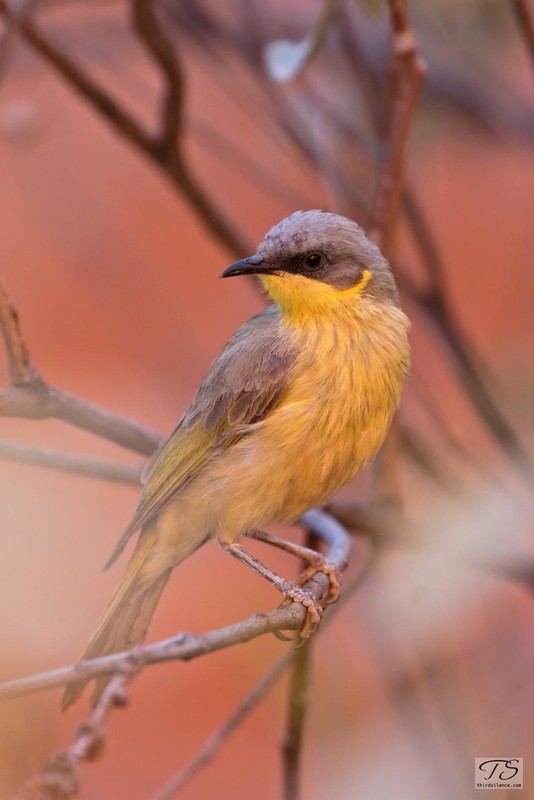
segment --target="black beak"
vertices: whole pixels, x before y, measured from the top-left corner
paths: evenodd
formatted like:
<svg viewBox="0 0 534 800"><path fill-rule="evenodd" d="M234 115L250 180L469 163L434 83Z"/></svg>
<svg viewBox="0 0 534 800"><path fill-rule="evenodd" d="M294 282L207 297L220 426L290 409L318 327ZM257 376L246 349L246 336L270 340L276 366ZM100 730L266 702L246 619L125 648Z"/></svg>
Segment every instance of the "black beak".
<svg viewBox="0 0 534 800"><path fill-rule="evenodd" d="M223 271L220 276L222 278L244 275L261 274L271 274L278 271L280 267L264 262L258 254L253 256L243 259L232 264Z"/></svg>

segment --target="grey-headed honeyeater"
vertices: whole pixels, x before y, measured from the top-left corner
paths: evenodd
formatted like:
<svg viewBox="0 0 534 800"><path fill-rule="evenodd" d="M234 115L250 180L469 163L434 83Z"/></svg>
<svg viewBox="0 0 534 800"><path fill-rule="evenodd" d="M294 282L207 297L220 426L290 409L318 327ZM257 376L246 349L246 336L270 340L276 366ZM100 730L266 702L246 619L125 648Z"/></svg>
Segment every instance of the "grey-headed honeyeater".
<svg viewBox="0 0 534 800"><path fill-rule="evenodd" d="M271 523L290 523L311 508L323 504L373 458L385 437L398 404L409 365L408 320L399 306L398 292L388 262L355 222L334 214L315 210L294 213L267 232L255 255L229 266L221 276L256 275L274 303L248 321L233 335L207 373L181 421L151 460L136 513L110 558L112 564L136 529L142 529L128 567L85 651L84 660L123 650L142 642L171 570L211 537L269 579L284 595L305 603L312 615L318 611L307 592L269 571L239 547L239 538L247 534L262 538L261 529ZM64 708L80 695L84 686L76 683L65 689ZM96 698L105 683L105 679L97 682Z"/></svg>

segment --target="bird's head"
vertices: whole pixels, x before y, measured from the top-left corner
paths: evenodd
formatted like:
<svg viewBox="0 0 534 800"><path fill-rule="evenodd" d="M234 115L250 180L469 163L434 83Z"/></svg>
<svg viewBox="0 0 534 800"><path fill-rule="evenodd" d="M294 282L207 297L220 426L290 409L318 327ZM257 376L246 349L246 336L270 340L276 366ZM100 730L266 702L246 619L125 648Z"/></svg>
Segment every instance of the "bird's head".
<svg viewBox="0 0 534 800"><path fill-rule="evenodd" d="M255 254L231 265L222 273L222 277L257 274L268 293L283 308L297 304L320 305L335 303L336 299L367 298L373 301L398 305L398 292L388 263L376 245L369 240L360 226L346 217L318 210L295 212L274 226L266 235Z"/></svg>

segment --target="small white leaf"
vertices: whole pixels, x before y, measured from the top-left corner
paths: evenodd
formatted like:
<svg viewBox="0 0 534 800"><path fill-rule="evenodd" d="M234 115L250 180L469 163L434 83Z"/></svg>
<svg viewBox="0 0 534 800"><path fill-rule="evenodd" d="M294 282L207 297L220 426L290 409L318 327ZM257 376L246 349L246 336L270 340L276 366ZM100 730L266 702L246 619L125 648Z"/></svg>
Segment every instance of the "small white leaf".
<svg viewBox="0 0 534 800"><path fill-rule="evenodd" d="M263 56L266 71L270 78L277 82L282 83L291 80L301 71L313 54L315 42L313 37L306 37L300 41L281 39L270 42L265 46Z"/></svg>

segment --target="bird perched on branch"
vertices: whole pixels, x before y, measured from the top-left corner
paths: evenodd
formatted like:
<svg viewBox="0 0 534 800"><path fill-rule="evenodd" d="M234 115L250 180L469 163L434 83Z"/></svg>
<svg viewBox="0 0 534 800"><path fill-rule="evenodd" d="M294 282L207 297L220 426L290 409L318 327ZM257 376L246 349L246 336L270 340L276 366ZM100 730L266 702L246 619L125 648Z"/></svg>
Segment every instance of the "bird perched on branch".
<svg viewBox="0 0 534 800"><path fill-rule="evenodd" d="M315 598L296 584L284 580L247 553L239 543L240 536L252 536L285 548L283 541L261 531L271 523L291 523L310 508L323 504L373 458L385 437L398 403L409 364L408 320L400 308L396 284L386 259L355 222L334 214L316 210L294 213L269 230L255 254L229 266L221 276L256 275L274 303L248 321L233 335L207 373L186 413L148 465L145 485L135 514L107 564L113 563L137 529L142 529L127 569L82 657L88 659L128 649L142 641L171 571L209 538L216 538L226 550L271 581L291 601L302 602L309 610L304 636L316 625L322 611ZM67 686L62 704L65 708L81 694L84 683ZM329 568L309 551L307 557L315 570ZM108 679L98 679L93 700L97 699ZM287 549L307 556L301 547L287 543Z"/></svg>

